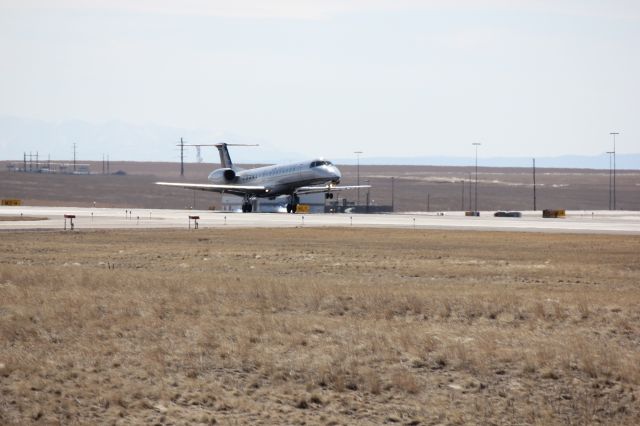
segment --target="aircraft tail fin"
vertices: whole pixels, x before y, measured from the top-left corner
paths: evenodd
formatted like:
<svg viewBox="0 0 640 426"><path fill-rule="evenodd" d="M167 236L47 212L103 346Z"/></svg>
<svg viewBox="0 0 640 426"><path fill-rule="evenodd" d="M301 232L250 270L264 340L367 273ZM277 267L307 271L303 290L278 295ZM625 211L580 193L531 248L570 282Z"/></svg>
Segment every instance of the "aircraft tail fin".
<svg viewBox="0 0 640 426"><path fill-rule="evenodd" d="M215 144L215 145L219 152L221 167L224 168L233 168L233 164L231 159L227 148L228 144L224 143L218 143L220 144Z"/></svg>
<svg viewBox="0 0 640 426"><path fill-rule="evenodd" d="M219 152L220 161L222 168L233 168L233 163L230 157L227 147L230 146L260 146L256 144L236 144L220 143L215 144L183 144L182 146L194 146L198 148L198 149L203 146L213 146L217 148ZM178 146L181 146L179 143Z"/></svg>

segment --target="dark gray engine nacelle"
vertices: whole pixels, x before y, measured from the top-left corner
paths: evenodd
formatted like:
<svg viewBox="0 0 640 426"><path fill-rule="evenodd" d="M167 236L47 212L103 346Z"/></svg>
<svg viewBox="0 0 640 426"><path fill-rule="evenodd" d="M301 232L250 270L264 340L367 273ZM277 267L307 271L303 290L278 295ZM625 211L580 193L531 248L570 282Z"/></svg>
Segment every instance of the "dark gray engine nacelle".
<svg viewBox="0 0 640 426"><path fill-rule="evenodd" d="M236 172L232 169L224 169L223 174L223 178L224 176L225 180L230 181L234 180L236 177Z"/></svg>
<svg viewBox="0 0 640 426"><path fill-rule="evenodd" d="M228 168L218 169L212 172L209 176L209 180L213 182L226 183L230 183L236 180L236 173L234 169Z"/></svg>

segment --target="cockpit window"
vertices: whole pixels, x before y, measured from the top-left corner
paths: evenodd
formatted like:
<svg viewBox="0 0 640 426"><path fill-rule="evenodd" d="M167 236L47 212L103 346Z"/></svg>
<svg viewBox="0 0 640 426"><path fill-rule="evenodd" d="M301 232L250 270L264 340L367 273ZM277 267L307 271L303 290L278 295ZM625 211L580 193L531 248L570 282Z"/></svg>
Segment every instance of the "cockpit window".
<svg viewBox="0 0 640 426"><path fill-rule="evenodd" d="M314 161L310 164L310 168L319 167L319 166L328 165L332 165L331 161L319 160L318 161Z"/></svg>

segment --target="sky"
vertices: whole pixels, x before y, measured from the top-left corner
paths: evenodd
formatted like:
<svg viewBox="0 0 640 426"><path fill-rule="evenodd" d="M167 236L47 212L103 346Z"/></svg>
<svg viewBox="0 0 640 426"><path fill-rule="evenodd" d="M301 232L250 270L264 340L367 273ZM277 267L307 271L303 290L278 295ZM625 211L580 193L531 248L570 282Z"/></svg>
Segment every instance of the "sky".
<svg viewBox="0 0 640 426"><path fill-rule="evenodd" d="M612 149L611 131L618 131L617 152L640 153L640 2L636 0L487 0L137 0L0 0L0 116L51 123L87 122L102 128L112 122L152 128L184 129L212 144L232 134L233 142L261 142L282 152L338 158L354 157L353 151L363 151L362 158L388 156L473 156L473 142L480 142L479 157L521 156L596 155ZM171 146L176 133L154 132L156 144ZM0 146L6 153L15 140L3 140L0 123ZM57 139L50 151L70 149ZM85 145L110 143L104 140L77 141ZM176 157L173 148L167 148L167 160Z"/></svg>

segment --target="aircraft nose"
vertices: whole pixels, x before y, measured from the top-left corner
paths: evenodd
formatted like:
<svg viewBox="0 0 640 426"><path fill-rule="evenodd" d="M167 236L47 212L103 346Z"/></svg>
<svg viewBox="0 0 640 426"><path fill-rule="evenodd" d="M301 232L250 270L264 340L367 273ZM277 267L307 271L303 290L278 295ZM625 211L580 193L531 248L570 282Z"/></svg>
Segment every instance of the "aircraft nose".
<svg viewBox="0 0 640 426"><path fill-rule="evenodd" d="M341 173L337 167L333 166L332 166L330 170L333 178L332 180L337 183L339 183L341 179L342 176Z"/></svg>

